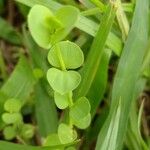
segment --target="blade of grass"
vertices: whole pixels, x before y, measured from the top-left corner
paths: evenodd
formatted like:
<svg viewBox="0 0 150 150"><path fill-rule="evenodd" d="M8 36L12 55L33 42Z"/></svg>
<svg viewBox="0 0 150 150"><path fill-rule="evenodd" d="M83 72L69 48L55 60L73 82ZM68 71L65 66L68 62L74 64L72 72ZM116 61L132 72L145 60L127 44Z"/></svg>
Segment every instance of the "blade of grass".
<svg viewBox="0 0 150 150"><path fill-rule="evenodd" d="M107 82L108 76L108 69L109 63L111 52L110 50L105 50L105 52L102 57L100 61L100 63L94 80L87 95L88 98L91 105L91 115L94 116L99 105L102 100L105 90Z"/></svg>
<svg viewBox="0 0 150 150"><path fill-rule="evenodd" d="M25 57L22 56L19 61L16 67L10 77L0 90L9 98L17 98L22 100L23 101L27 100L26 99L30 94L33 90L33 86L34 86L36 81L32 73L32 70L30 66ZM18 81L20 82L17 82Z"/></svg>
<svg viewBox="0 0 150 150"><path fill-rule="evenodd" d="M58 118L56 108L54 102L54 101L52 98L52 96L50 96L47 90L47 87L49 91L50 91L48 87L50 87L45 79L40 79L40 81L36 84L35 89L35 96L36 100L35 107L37 123L38 125L40 134L45 137L46 136L51 133L55 133L57 129L58 122ZM24 41L25 45L28 49L32 61L35 68L40 68L44 73L45 74L48 69L47 56L47 51L44 50L38 47L36 43L33 40L31 36L25 29L25 26L23 29Z"/></svg>
<svg viewBox="0 0 150 150"><path fill-rule="evenodd" d="M0 34L0 38L1 38L7 41L8 42L9 42L16 45L22 45L22 41L21 36L12 26L8 24L8 22L4 20L4 19L0 17L0 32L1 30Z"/></svg>
<svg viewBox="0 0 150 150"><path fill-rule="evenodd" d="M137 80L140 74L143 59L145 52L146 45L148 38L149 11L148 13L149 5L149 0L137 0L136 7L133 20L132 26L126 43L121 57L119 63L115 77L115 78L113 86L112 97L111 109L108 117L100 133L97 141L96 150L100 150L102 147L104 140L103 140L106 135L111 121L112 115L112 113L120 98L122 99L122 107L120 121L119 125L119 129L117 133L117 140L116 149L119 150L121 149L126 131L127 123L128 121L131 104Z"/></svg>
<svg viewBox="0 0 150 150"><path fill-rule="evenodd" d="M93 42L89 53L87 57L86 61L81 71L82 80L76 92L77 95L75 96L78 97L85 96L88 92L95 78L97 71L98 71L100 62L102 58L103 52L104 54L104 49L107 38L108 35L111 29L115 15L116 9L114 5L112 4L110 4L107 8L106 12L102 19L99 29Z"/></svg>

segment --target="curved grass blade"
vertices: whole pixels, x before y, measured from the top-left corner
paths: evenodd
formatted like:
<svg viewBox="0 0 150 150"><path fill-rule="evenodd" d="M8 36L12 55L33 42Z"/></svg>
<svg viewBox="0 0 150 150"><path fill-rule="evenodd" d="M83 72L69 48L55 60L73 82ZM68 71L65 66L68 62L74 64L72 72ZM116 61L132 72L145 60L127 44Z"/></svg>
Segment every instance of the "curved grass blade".
<svg viewBox="0 0 150 150"><path fill-rule="evenodd" d="M120 121L119 125L119 129L117 133L117 144L115 145L117 150L120 150L122 147L124 138L126 131L127 124L132 101L135 88L139 75L140 77L142 63L145 52L146 46L148 39L148 29L149 21L148 23L149 15L149 0L137 0L134 16L132 26L123 51L118 67L114 82L112 94L112 100L110 112L108 117L99 135L96 147L96 150L101 150L102 146L104 142L104 136L106 136L109 128L112 116L112 113L120 98L122 99L122 104L121 102L122 107ZM139 21L140 18L140 23Z"/></svg>
<svg viewBox="0 0 150 150"><path fill-rule="evenodd" d="M106 12L101 21L101 23L99 29L93 42L89 53L87 57L87 58L82 70L81 71L82 80L78 88L76 93L77 93L76 97L78 97L85 96L88 92L95 78L97 72L99 68L100 62L104 53L104 49L107 38L108 35L110 31L115 17L116 9L114 5L112 4L110 4L107 8Z"/></svg>
<svg viewBox="0 0 150 150"><path fill-rule="evenodd" d="M4 20L4 19L0 17L0 32L1 30L0 34L0 38L1 38L7 41L7 42L11 42L9 43L17 45L22 45L22 39L20 33L17 32L12 26L8 24L8 22Z"/></svg>

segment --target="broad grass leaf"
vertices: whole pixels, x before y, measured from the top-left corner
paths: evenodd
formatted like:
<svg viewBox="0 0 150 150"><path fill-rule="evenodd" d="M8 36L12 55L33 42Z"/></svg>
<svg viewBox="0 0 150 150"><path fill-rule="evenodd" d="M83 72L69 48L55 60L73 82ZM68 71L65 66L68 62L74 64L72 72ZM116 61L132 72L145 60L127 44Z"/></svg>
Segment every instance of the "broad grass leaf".
<svg viewBox="0 0 150 150"><path fill-rule="evenodd" d="M0 34L0 38L1 38L12 44L18 45L22 45L23 43L22 39L21 34L14 29L7 21L0 17L0 32L1 30Z"/></svg>
<svg viewBox="0 0 150 150"><path fill-rule="evenodd" d="M63 71L53 68L52 68L48 70L47 74L47 78L49 83L54 90L55 91L61 94L64 94L73 90L78 86L81 80L80 74L78 72L74 71Z"/></svg>
<svg viewBox="0 0 150 150"><path fill-rule="evenodd" d="M75 69L79 67L83 64L84 60L83 52L82 51L79 46L78 47L75 43L68 41L64 41L62 42L56 43L50 50L48 54L48 59L50 64L55 67L60 68L62 67L62 64L60 63L64 63L64 66L68 69Z"/></svg>
<svg viewBox="0 0 150 150"><path fill-rule="evenodd" d="M54 97L55 103L59 109L64 109L68 107L69 105L69 97L67 92L67 94L63 94L63 95L57 92L54 92Z"/></svg>
<svg viewBox="0 0 150 150"><path fill-rule="evenodd" d="M117 144L115 146L118 150L122 149L125 134L129 116L129 114L133 98L133 96L138 79L141 74L141 70L144 54L145 54L146 46L148 39L149 13L149 0L137 0L131 29L130 31L121 56L117 70L114 81L112 93L112 101L109 115L99 135L96 147L96 150L97 150L101 149L104 142L104 136L106 136L109 128L113 112L121 96L122 101L121 105L121 114L118 131L118 132L114 133L117 134Z"/></svg>

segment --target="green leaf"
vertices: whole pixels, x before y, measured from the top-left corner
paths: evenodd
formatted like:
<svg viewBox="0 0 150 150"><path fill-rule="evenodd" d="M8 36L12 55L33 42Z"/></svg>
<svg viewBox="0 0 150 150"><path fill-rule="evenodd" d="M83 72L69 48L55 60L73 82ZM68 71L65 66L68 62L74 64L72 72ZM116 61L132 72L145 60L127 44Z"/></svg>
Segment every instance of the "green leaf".
<svg viewBox="0 0 150 150"><path fill-rule="evenodd" d="M81 30L85 32L94 37L95 37L96 34L99 27L99 25L95 22L90 19L85 17L80 14L78 19L75 25L75 27L76 27ZM62 7L63 7L63 5L55 1L51 1L45 0L46 1L37 0L33 1L29 0L15 0L30 7L35 6L33 5L38 4L43 5L47 7L55 12ZM106 42L107 46L111 49L113 50L116 55L120 55L122 50L122 41L113 33L111 31ZM71 18L67 19L70 20L70 19Z"/></svg>
<svg viewBox="0 0 150 150"><path fill-rule="evenodd" d="M54 99L56 104L59 109L64 109L68 107L69 105L69 97L67 92L67 94L63 94L63 95L57 92L54 92Z"/></svg>
<svg viewBox="0 0 150 150"><path fill-rule="evenodd" d="M63 27L62 26L61 22L58 20L56 18L52 12L46 7L41 5L36 5L31 8L31 9L28 16L28 25L31 33L35 41L42 47L46 49L47 49L51 47L51 37L53 33L54 35L55 30L58 30Z"/></svg>
<svg viewBox="0 0 150 150"><path fill-rule="evenodd" d="M1 30L0 34L0 38L1 38L7 41L8 42L9 42L16 45L22 45L23 44L21 34L16 31L12 26L8 24L8 22L4 20L4 19L0 17L0 32Z"/></svg>
<svg viewBox="0 0 150 150"><path fill-rule="evenodd" d="M103 144L104 140L104 135L108 135L107 134L110 124L111 118L113 113L112 113L120 98L121 96L122 101L121 105L122 111L121 109L121 114L119 126L117 134L117 142L116 146L118 150L122 149L122 147L123 143L129 116L131 105L136 84L137 80L138 80L140 75L141 75L141 70L143 59L146 49L146 47L148 39L148 35L149 15L149 0L137 0L135 11L133 19L132 26L130 31L121 57L119 63L115 77L113 86L112 95L112 101L109 115L99 135L97 143L96 150L99 150Z"/></svg>
<svg viewBox="0 0 150 150"><path fill-rule="evenodd" d="M114 108L114 113L113 113L109 127L106 135L104 135L104 141L102 145L101 146L101 150L116 150L116 145L118 144L117 140L117 136L119 128L119 124L121 113L121 98L118 105L116 108L115 110Z"/></svg>
<svg viewBox="0 0 150 150"><path fill-rule="evenodd" d="M70 116L72 120L77 122L77 121L82 119L86 117L90 112L91 106L90 108L90 104L87 98L86 97L82 97L78 99L70 109Z"/></svg>
<svg viewBox="0 0 150 150"><path fill-rule="evenodd" d="M26 98L28 98L30 94L33 90L33 87L36 81L33 75L33 73L30 65L27 61L25 57L22 56L19 61L13 72L10 77L5 83L2 87L1 90L3 93L3 94L7 96L7 99L4 100L7 100L9 98L16 98L22 101L22 103L25 102ZM18 81L20 82L15 82Z"/></svg>
<svg viewBox="0 0 150 150"><path fill-rule="evenodd" d="M34 146L24 145L9 143L11 142L0 141L0 149L3 150L13 150L11 149L18 150L54 150L54 148L50 147L42 147L36 146L38 147Z"/></svg>
<svg viewBox="0 0 150 150"><path fill-rule="evenodd" d="M62 123L62 124L59 125L58 130L58 135L60 140L62 144L65 144L73 142L77 137L76 133L75 132L72 128L67 125Z"/></svg>
<svg viewBox="0 0 150 150"><path fill-rule="evenodd" d="M19 113L11 113L13 114L7 113L3 113L2 117L3 121L7 124L13 124L17 123L22 122L22 115Z"/></svg>
<svg viewBox="0 0 150 150"><path fill-rule="evenodd" d="M103 98L106 88L108 77L108 71L109 63L111 55L111 51L105 49L105 51L101 59L101 61L98 68L95 78L92 84L88 93L87 92L87 97L89 100L91 107L91 114L93 118L95 114L100 103L103 99Z"/></svg>
<svg viewBox="0 0 150 150"><path fill-rule="evenodd" d="M35 110L35 114L38 127L39 131L39 133L42 137L46 137L47 136L51 133L55 133L57 130L58 122L58 118L57 114L56 109L53 98L52 99L53 94L51 94L52 92L52 90L49 85L46 78L41 78L35 87ZM25 25L23 29L23 33L24 31L25 44L28 50L33 64L35 68L40 68L44 73L45 74L49 67L47 61L47 51L45 51L37 45L29 34L26 30ZM36 49L36 54L35 52ZM50 88L47 88L48 87Z"/></svg>
<svg viewBox="0 0 150 150"><path fill-rule="evenodd" d="M44 146L54 146L61 145L60 139L59 138L57 134L50 134L46 139L44 143Z"/></svg>
<svg viewBox="0 0 150 150"><path fill-rule="evenodd" d="M74 71L63 71L53 68L52 68L48 70L47 74L47 78L49 83L54 90L55 91L61 94L64 94L69 92L75 89L79 84L81 80L80 74Z"/></svg>
<svg viewBox="0 0 150 150"><path fill-rule="evenodd" d="M73 124L79 128L80 129L85 129L90 125L91 121L91 114L89 113L88 115L83 118L79 120L72 120Z"/></svg>
<svg viewBox="0 0 150 150"><path fill-rule="evenodd" d="M49 63L53 66L59 68L63 67L61 66L63 65L68 69L75 69L79 67L83 64L84 60L83 52L82 51L79 46L78 47L75 43L68 41L62 41L64 42L60 42L54 45L50 50L48 56ZM62 63L64 64L61 64Z"/></svg>
<svg viewBox="0 0 150 150"><path fill-rule="evenodd" d="M57 130L58 122L58 118L54 102L54 100L50 97L45 89L46 87L44 86L49 86L49 84L48 83L42 84L44 83L43 80L42 81L38 83L35 87L35 102L36 100L35 106L36 118L38 126L39 132L42 137L46 137L47 136L51 133L55 133Z"/></svg>
<svg viewBox="0 0 150 150"><path fill-rule="evenodd" d="M19 112L22 106L22 104L19 100L15 99L9 99L5 102L4 107L5 111L9 111L7 112L12 113Z"/></svg>
<svg viewBox="0 0 150 150"><path fill-rule="evenodd" d="M95 78L97 72L99 68L99 65L101 61L105 49L104 49L108 35L111 29L115 16L116 10L115 6L112 5L114 4L111 4L107 6L107 9L105 13L102 18L101 23L99 27L99 29L95 37L91 47L90 52L89 52L85 63L81 71L82 80L81 83L76 92L77 96L76 97L86 96Z"/></svg>
<svg viewBox="0 0 150 150"><path fill-rule="evenodd" d="M40 5L36 5L31 8L31 9L28 16L28 25L31 33L36 42L42 47L46 49L48 49L55 43L65 38L70 31L71 31L75 24L78 18L79 10L71 6L65 6L58 10L55 14L55 16L47 7ZM66 17L63 17L64 16Z"/></svg>
<svg viewBox="0 0 150 150"><path fill-rule="evenodd" d="M55 34L54 35L52 38L52 42L55 43L65 38L75 26L75 25L78 20L79 14L79 10L76 8L72 6L67 5L69 6L64 6L57 10L55 14L56 18L62 23L64 28L61 30L60 30Z"/></svg>
<svg viewBox="0 0 150 150"><path fill-rule="evenodd" d="M21 133L20 133L23 138L25 139L29 139L33 137L34 135L34 130L35 130L33 126L34 125L28 124L23 124L22 128L21 129Z"/></svg>
<svg viewBox="0 0 150 150"><path fill-rule="evenodd" d="M3 133L6 140L13 140L11 139L15 138L16 134L17 134L15 128L12 126L8 126L4 128Z"/></svg>

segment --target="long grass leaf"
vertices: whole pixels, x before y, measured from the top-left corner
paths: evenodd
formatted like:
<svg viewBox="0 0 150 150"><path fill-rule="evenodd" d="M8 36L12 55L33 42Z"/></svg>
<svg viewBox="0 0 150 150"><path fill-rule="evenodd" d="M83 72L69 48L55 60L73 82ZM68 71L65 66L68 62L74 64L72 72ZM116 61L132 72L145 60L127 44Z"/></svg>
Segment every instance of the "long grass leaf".
<svg viewBox="0 0 150 150"><path fill-rule="evenodd" d="M112 26L115 17L116 7L115 9L114 5L109 5L107 8L107 10L101 21L101 23L99 29L93 42L89 53L85 63L81 72L82 78L82 80L78 89L77 90L77 97L84 96L87 94L95 78L97 71L98 71L100 62L102 58L103 52L104 54L104 49L107 38L108 35Z"/></svg>
<svg viewBox="0 0 150 150"><path fill-rule="evenodd" d="M148 38L149 10L148 12L149 6L149 0L137 0L134 16L131 29L123 50L123 51L117 70L113 86L112 97L112 101L110 113L107 120L106 121L102 130L99 135L97 143L96 150L101 150L101 146L104 141L103 142L104 135L107 135L107 131L109 127L110 122L113 110L121 97L122 101L122 107L121 114L117 139L116 149L119 150L121 149L126 131L127 124L129 116L129 111L131 107L131 104L137 80L140 74L143 58L145 53L146 45Z"/></svg>

